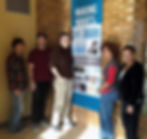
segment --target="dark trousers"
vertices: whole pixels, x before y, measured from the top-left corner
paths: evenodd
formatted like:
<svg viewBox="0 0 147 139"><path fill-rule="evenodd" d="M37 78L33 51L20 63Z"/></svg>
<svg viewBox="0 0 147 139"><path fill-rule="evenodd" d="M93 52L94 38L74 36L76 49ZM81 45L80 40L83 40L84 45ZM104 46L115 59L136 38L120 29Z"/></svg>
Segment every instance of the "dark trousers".
<svg viewBox="0 0 147 139"><path fill-rule="evenodd" d="M33 95L33 105L32 109L33 109L32 111L33 115L32 113L33 123L36 124L40 124L38 123L45 119L45 109L46 101L48 96L49 90L51 86L51 83L49 82L39 82L38 84L37 82L37 87Z"/></svg>
<svg viewBox="0 0 147 139"><path fill-rule="evenodd" d="M123 122L126 132L126 138L129 139L139 139L138 135L139 119L141 111L142 105L142 103L138 104L135 105L135 109L134 113L130 115L126 113L126 109L128 105L124 102L123 101L122 110L122 116Z"/></svg>

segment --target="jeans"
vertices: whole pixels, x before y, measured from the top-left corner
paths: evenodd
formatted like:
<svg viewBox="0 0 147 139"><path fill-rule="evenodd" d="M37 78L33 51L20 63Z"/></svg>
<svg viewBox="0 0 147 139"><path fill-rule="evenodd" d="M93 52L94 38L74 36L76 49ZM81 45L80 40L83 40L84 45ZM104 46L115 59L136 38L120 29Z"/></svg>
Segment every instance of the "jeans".
<svg viewBox="0 0 147 139"><path fill-rule="evenodd" d="M38 125L41 121L45 120L45 112L46 102L49 92L50 86L51 88L51 83L49 82L38 82L37 85L37 87L34 93L33 94L32 109L32 116L33 124Z"/></svg>
<svg viewBox="0 0 147 139"><path fill-rule="evenodd" d="M116 92L115 90L107 94L102 94L101 98L100 111L100 117L101 127L100 138L103 139L103 138L110 139L114 139L114 133L113 120L112 116L113 118L113 111L116 100L117 102L118 95L117 90Z"/></svg>
<svg viewBox="0 0 147 139"><path fill-rule="evenodd" d="M17 131L17 130L20 126L21 119L23 108L23 93L22 91L21 95L17 96L16 97L12 91L11 95L12 93L12 101L13 105L12 109L12 113L10 121L9 128L10 132L14 132Z"/></svg>

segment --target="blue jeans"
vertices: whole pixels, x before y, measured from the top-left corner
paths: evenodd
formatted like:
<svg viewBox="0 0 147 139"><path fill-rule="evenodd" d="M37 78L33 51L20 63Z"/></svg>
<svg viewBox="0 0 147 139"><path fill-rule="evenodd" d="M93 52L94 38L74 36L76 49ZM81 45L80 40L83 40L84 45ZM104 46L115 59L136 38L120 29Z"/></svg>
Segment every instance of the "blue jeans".
<svg viewBox="0 0 147 139"><path fill-rule="evenodd" d="M22 92L20 96L15 96L13 92L11 92L12 96L12 102L13 104L12 109L12 113L10 121L9 128L10 132L13 132L17 131L18 127L19 129L21 118L22 111L23 107L22 109L23 105L23 94Z"/></svg>
<svg viewBox="0 0 147 139"><path fill-rule="evenodd" d="M117 102L118 95L117 91L113 91L107 94L102 94L101 99L100 110L100 114L101 130L100 135L101 139L105 138L110 139L114 139L114 133L113 120L112 115L113 117L113 111L116 100Z"/></svg>

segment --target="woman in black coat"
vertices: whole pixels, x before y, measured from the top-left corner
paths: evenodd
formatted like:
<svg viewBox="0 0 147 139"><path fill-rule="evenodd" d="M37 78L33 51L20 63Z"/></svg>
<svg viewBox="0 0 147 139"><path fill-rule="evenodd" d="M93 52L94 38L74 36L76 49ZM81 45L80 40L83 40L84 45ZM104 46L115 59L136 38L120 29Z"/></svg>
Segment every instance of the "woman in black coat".
<svg viewBox="0 0 147 139"><path fill-rule="evenodd" d="M144 76L143 67L136 59L136 51L134 47L132 46L126 46L123 50L123 51L122 57L124 64L121 69L118 78L118 84L121 98L122 102L122 116L123 122L126 132L127 139L138 139L138 129L139 117L140 115L143 102L144 95L143 94L143 80Z"/></svg>

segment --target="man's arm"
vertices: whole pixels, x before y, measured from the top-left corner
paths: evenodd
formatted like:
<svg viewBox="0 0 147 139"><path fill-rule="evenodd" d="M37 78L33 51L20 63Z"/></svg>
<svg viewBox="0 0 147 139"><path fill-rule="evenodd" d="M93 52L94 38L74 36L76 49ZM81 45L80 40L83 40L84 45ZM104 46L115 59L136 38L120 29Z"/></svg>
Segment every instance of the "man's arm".
<svg viewBox="0 0 147 139"><path fill-rule="evenodd" d="M131 85L130 87L131 89L129 101L128 103L132 105L136 105L135 104L139 97L142 92L143 85L144 75L143 67L141 65L139 66L134 70L132 74Z"/></svg>
<svg viewBox="0 0 147 139"><path fill-rule="evenodd" d="M28 73L30 86L30 87L33 92L36 88L36 84L34 78L34 64L33 63L29 63L28 66Z"/></svg>
<svg viewBox="0 0 147 139"><path fill-rule="evenodd" d="M130 94L130 98L127 103L128 103L128 105L126 109L127 113L129 114L133 114L135 109L135 105L137 100L139 97L142 90L143 84L143 80L144 74L143 67L141 66L139 67L138 67L134 70L132 74L133 74L131 81L131 84L130 88L131 88Z"/></svg>
<svg viewBox="0 0 147 139"><path fill-rule="evenodd" d="M14 93L15 96L19 96L21 92L19 88L19 84L17 82L17 73L16 73L14 65L15 65L14 62L14 61L11 57L7 59L7 62L6 66L7 72L8 82L10 90Z"/></svg>
<svg viewBox="0 0 147 139"><path fill-rule="evenodd" d="M49 67L51 72L56 79L64 80L62 79L64 79L57 68L58 58L57 60L58 56L57 54L58 52L57 53L58 49L56 49L52 52L51 57L51 62Z"/></svg>
<svg viewBox="0 0 147 139"><path fill-rule="evenodd" d="M63 78L62 76L59 72L56 67L51 67L51 71L53 75L55 78L60 80L64 80L64 76Z"/></svg>

